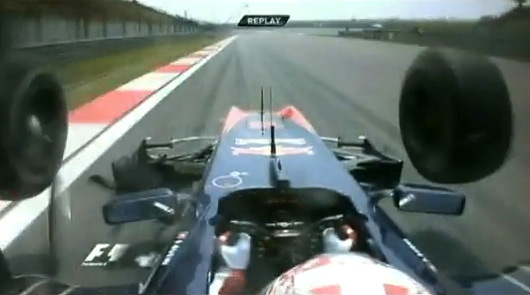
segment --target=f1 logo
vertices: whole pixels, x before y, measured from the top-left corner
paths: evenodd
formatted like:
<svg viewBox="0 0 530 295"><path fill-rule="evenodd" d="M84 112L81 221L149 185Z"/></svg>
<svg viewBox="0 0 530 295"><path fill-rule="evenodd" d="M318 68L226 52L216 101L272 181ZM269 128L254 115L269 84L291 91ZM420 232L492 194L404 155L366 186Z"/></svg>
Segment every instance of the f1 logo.
<svg viewBox="0 0 530 295"><path fill-rule="evenodd" d="M111 244L102 243L100 244L96 244L95 246L85 259L82 264L82 266L105 266L109 263L118 261L125 253L129 246L128 244L116 244L111 247Z"/></svg>

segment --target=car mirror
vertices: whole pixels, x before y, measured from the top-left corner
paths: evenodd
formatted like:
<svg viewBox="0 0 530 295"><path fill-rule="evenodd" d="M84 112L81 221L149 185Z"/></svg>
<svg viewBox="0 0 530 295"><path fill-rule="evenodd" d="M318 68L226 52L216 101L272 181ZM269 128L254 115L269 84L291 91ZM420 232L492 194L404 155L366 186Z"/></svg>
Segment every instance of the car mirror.
<svg viewBox="0 0 530 295"><path fill-rule="evenodd" d="M465 206L465 196L458 192L443 188L435 187L427 185L407 184L402 184L395 189L393 195L394 205L402 211L439 214L450 215L460 215L463 213Z"/></svg>
<svg viewBox="0 0 530 295"><path fill-rule="evenodd" d="M104 205L102 210L104 219L107 224L112 225L141 221L152 220L159 220L165 222L173 222L179 220L190 213L195 207L189 205L195 205L191 196L183 194L177 194L166 188L157 189L125 194L118 196Z"/></svg>

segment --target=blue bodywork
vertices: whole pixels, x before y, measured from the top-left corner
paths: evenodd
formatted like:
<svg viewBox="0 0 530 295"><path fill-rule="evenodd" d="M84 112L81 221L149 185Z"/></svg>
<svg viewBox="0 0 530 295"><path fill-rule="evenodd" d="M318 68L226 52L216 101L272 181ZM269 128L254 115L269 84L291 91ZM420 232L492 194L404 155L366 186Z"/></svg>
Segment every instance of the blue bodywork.
<svg viewBox="0 0 530 295"><path fill-rule="evenodd" d="M278 113L262 117L258 112L247 113L235 108L231 110L224 129L205 172L198 198L201 204L196 223L192 227L183 241L177 240L179 247L171 256L166 265L158 265L146 282L140 283L140 292L163 294L207 294L212 267L212 258L215 253L214 240L214 228L208 221L218 214L218 201L235 191L257 188L273 188L278 177L289 182L291 188L320 188L336 192L349 198L359 213L367 217L367 229L388 263L418 279L436 293L442 294L446 292L439 273L406 238L402 232L390 218L377 206L378 199L367 196L361 187L298 111L291 106ZM270 155L270 134L271 118L275 127L276 161ZM278 158L281 164L281 172L276 168Z"/></svg>

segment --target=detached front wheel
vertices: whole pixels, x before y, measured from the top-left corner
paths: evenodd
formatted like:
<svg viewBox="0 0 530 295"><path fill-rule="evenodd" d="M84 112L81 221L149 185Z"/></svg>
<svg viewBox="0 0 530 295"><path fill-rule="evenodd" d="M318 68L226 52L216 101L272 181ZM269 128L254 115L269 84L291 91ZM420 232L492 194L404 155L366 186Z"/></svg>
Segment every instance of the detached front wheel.
<svg viewBox="0 0 530 295"><path fill-rule="evenodd" d="M434 48L423 51L415 60L407 72L402 88L399 107L399 122L402 140L412 164L422 176L431 181L439 183L463 183L476 181L491 174L501 167L508 155L512 136L512 109L507 87L499 68L486 57L458 50Z"/></svg>
<svg viewBox="0 0 530 295"><path fill-rule="evenodd" d="M13 201L24 199L38 194L52 183L61 165L67 137L67 108L62 87L55 76L40 69L33 64L21 58L7 56L0 64L0 167L1 165L0 180L1 198Z"/></svg>

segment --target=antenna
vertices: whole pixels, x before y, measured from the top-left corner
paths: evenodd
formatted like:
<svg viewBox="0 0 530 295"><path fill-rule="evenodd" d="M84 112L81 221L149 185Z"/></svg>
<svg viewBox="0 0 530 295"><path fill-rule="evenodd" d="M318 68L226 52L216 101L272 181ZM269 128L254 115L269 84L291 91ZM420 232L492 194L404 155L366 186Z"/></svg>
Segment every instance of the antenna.
<svg viewBox="0 0 530 295"><path fill-rule="evenodd" d="M272 95L272 88L270 85L269 89L270 99L270 123L272 127L273 124L273 112Z"/></svg>
<svg viewBox="0 0 530 295"><path fill-rule="evenodd" d="M263 136L264 134L264 90L262 86L261 89L261 103L260 107L261 125L261 132Z"/></svg>
<svg viewBox="0 0 530 295"><path fill-rule="evenodd" d="M273 114L272 95L272 87L270 87L270 131L271 139L270 143L271 151L271 156L274 157L276 156L276 152L275 133L275 127L273 123Z"/></svg>
<svg viewBox="0 0 530 295"><path fill-rule="evenodd" d="M276 156L276 152L275 135L275 126L271 125L271 156Z"/></svg>

